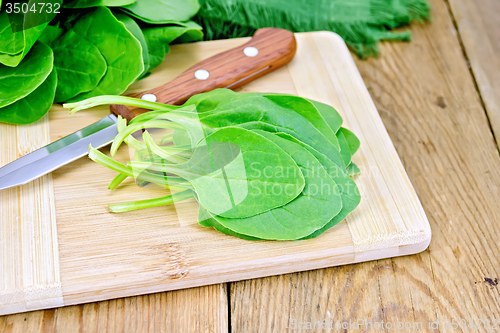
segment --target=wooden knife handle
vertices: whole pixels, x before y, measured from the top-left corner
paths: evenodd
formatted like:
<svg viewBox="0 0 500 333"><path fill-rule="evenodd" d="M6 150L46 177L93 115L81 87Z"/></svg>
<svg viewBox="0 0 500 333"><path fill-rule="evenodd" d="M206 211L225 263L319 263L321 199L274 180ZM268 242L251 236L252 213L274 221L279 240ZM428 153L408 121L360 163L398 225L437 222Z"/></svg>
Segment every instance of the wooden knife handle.
<svg viewBox="0 0 500 333"><path fill-rule="evenodd" d="M144 92L130 95L132 97L141 98L148 93L150 97L156 97L156 102L175 105L180 105L192 96L196 94L210 91L217 88L224 88L235 89L289 63L295 55L296 49L296 41L293 33L287 30L275 28L263 28L256 31L252 39L243 45L213 56L198 63L167 84ZM136 116L149 110L120 105L110 105L111 112L116 115L120 115L129 121Z"/></svg>

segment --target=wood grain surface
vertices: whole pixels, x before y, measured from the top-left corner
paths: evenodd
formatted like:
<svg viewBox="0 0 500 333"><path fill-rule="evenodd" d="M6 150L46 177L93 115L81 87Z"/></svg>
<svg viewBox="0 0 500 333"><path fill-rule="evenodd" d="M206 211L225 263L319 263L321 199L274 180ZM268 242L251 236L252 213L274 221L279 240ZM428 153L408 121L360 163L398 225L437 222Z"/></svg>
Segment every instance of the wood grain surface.
<svg viewBox="0 0 500 333"><path fill-rule="evenodd" d="M62 298L62 287L60 277L58 243L55 208L55 200L52 175L48 174L25 185L5 190L0 193L0 304L9 303L10 313L24 311L28 308L38 308L55 307L64 305ZM49 130L49 116L47 115L37 122L26 126L15 126L0 124L0 132L4 149L0 153L0 166L10 162L51 142Z"/></svg>
<svg viewBox="0 0 500 333"><path fill-rule="evenodd" d="M473 73L478 88L480 92L480 96L488 113L488 117L495 135L497 143L500 141L500 30L498 29L500 10L500 1L494 0L448 0L451 11L455 20L455 24L458 29L460 40L463 44L465 55Z"/></svg>
<svg viewBox="0 0 500 333"><path fill-rule="evenodd" d="M500 232L500 158L486 116L462 51L446 4L440 0L432 0L433 24L412 24L413 38L410 44L383 43L380 59L356 60L357 65L420 198L431 223L433 239L428 250L414 256L381 260L365 263L235 283L231 284L231 332L327 332L340 330L292 330L289 323L293 319L302 322L329 321L340 322L363 319L374 322L409 323L420 322L427 326L420 330L416 327L402 331L413 332L423 331L438 332L428 329L428 321L441 320L440 332L461 331L444 328L444 319L500 319L499 285L495 285L495 279L500 277L500 244L497 239ZM350 332L376 332L389 330L360 328L344 330ZM463 331L476 332L492 331L482 327Z"/></svg>
<svg viewBox="0 0 500 333"><path fill-rule="evenodd" d="M430 227L419 200L407 176L345 43L331 31L296 34L299 46L296 57L289 65L244 86L243 91L266 91L304 96L332 105L338 110L344 121L343 125L356 133L362 144L353 159L362 171L355 179L362 198L361 203L346 219L319 237L298 242L246 241L199 226L197 222L198 205L194 199L173 205L119 214L110 214L107 204L164 196L165 189L150 186L138 188L133 180L126 181L116 191L108 191L107 186L116 173L84 157L51 173L53 186L47 186L55 199L45 207L53 207L57 224L57 246L54 254L58 255L59 303L54 304L52 293L44 305L44 292L54 290L53 283L47 283L47 291L40 285L34 292L29 285L23 289L5 287L2 292L15 293L14 298L0 299L0 313L4 314L50 307L76 304L192 287L334 266L419 252L427 247L431 238ZM158 86L176 76L176 72L193 65L185 59L190 54L206 57L243 44L246 40L229 40L178 46L166 62L152 75L139 83L146 89ZM100 119L108 114L108 107L101 107L71 115L59 106L54 106L49 113L49 123L43 123L46 128L50 127L50 141L54 141ZM54 276L53 265L36 265L31 275ZM131 152L124 145L115 157L124 163L130 159ZM26 257L44 254L36 249L23 249L18 251ZM5 264L5 272L12 276L14 282L24 277L24 270L19 276ZM34 238L44 242L46 236L35 234L27 242ZM3 198L7 203L18 200L17 196ZM7 245L14 249L19 248L14 240ZM31 211L31 205L21 206L24 210ZM9 215L3 223L9 226ZM39 303L31 301L35 296ZM5 130L1 135L11 134Z"/></svg>
<svg viewBox="0 0 500 333"><path fill-rule="evenodd" d="M499 245L498 241L500 210L500 158L477 91L445 3L441 0L432 0L433 23L429 25L412 24L413 39L412 43L383 43L381 58L362 61L355 59L358 67L431 222L433 240L428 250L418 255L252 280L230 284L230 303L226 305L225 284L217 286L215 292L208 292L210 287L190 289L200 291L190 295L185 290L0 317L0 332L160 332L286 332L292 318L301 321L312 320L362 318L395 322L423 322L455 318L474 319L500 319L499 287L494 282L500 275ZM358 331L378 332L382 329L367 329ZM453 332L440 326L439 332ZM466 331L492 331L481 328Z"/></svg>

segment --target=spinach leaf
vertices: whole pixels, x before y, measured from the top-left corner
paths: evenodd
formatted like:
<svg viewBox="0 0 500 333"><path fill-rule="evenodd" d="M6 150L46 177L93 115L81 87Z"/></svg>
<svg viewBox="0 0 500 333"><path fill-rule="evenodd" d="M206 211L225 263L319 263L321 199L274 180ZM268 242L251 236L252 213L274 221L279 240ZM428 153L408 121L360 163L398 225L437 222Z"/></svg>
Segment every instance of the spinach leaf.
<svg viewBox="0 0 500 333"><path fill-rule="evenodd" d="M81 93L94 89L105 74L106 70L106 62L96 46L82 38L71 30L69 30L60 38L55 41L52 46L54 53L54 64L57 70L58 78L58 82L55 99L56 102L63 102L70 99Z"/></svg>
<svg viewBox="0 0 500 333"><path fill-rule="evenodd" d="M136 39L140 42L142 50L142 56L144 69L140 76L141 77L149 71L150 63L150 59L148 51L148 46L146 40L142 31L137 23L129 16L122 13L116 12L118 13L113 13L116 18L123 23L129 32L133 34Z"/></svg>
<svg viewBox="0 0 500 333"><path fill-rule="evenodd" d="M138 162L131 162L129 166L138 171L145 167L150 171L176 174L190 182L194 188L199 202L212 213L229 218L242 218L252 216L286 204L296 198L304 190L305 180L296 162L277 144L261 135L245 129L234 127L229 127L215 131L196 147L191 158L187 162L182 164Z"/></svg>
<svg viewBox="0 0 500 333"><path fill-rule="evenodd" d="M0 38L0 52L13 55L17 54L23 51L24 47L24 35L22 31L14 33L11 22L7 13L5 11L0 13L0 31L2 38Z"/></svg>
<svg viewBox="0 0 500 333"><path fill-rule="evenodd" d="M345 165L348 166L351 162L351 152L347 142L342 132L338 131L336 134L340 147L340 152L342 156Z"/></svg>
<svg viewBox="0 0 500 333"><path fill-rule="evenodd" d="M352 177L353 176L360 174L361 172L359 168L356 164L352 163L348 166L347 170L347 174Z"/></svg>
<svg viewBox="0 0 500 333"><path fill-rule="evenodd" d="M184 22L178 22L173 25L173 29L168 29L170 30L166 32L169 38L173 44L181 43L185 43L197 41L203 39L203 28L198 24L193 21L186 21Z"/></svg>
<svg viewBox="0 0 500 333"><path fill-rule="evenodd" d="M333 132L336 133L339 129L341 126L343 122L343 120L339 113L331 106L320 102L308 99L316 108L319 113L327 123Z"/></svg>
<svg viewBox="0 0 500 333"><path fill-rule="evenodd" d="M12 104L0 109L0 122L4 122L14 124L28 124L38 120L46 114L52 105L54 99L57 82L57 76L56 71L54 68L50 74L43 83L28 95Z"/></svg>
<svg viewBox="0 0 500 333"><path fill-rule="evenodd" d="M21 9L19 13L15 14L15 7L12 13L9 14L14 33L21 30L27 30L40 25L44 25L45 26L55 18L63 0L43 0L43 10L38 4L42 3L38 0L19 0L14 2L20 3ZM17 15L17 18L12 17Z"/></svg>
<svg viewBox="0 0 500 333"><path fill-rule="evenodd" d="M238 234L265 239L288 240L295 240L306 236L321 228L342 210L342 200L336 184L316 158L304 148L299 145L268 132L256 130L256 132L272 141L289 153L299 166L305 178L305 187L301 194L292 201L287 204L258 215L247 218L227 218L211 214L212 218L224 227Z"/></svg>
<svg viewBox="0 0 500 333"><path fill-rule="evenodd" d="M345 128L341 127L339 130L344 136L349 147L351 155L352 156L356 153L360 146L360 141L355 134L351 131Z"/></svg>
<svg viewBox="0 0 500 333"><path fill-rule="evenodd" d="M169 44L177 40L184 42L189 42L203 39L202 27L192 21L188 21L177 25L161 26L148 27L143 29L144 38L146 40L149 57L150 62L148 68L145 69L145 72L149 72L156 67L163 61L165 54L169 53Z"/></svg>
<svg viewBox="0 0 500 333"><path fill-rule="evenodd" d="M268 98L256 96L250 99L237 99L216 108L210 111L204 112L199 114L200 121L205 125L214 128L219 128L227 126L237 126L249 129L261 129L270 132L282 132L287 133L312 146L329 157L335 163L344 170L346 166L338 149L317 129L306 119L297 113L281 107L272 102Z"/></svg>
<svg viewBox="0 0 500 333"><path fill-rule="evenodd" d="M228 97L232 93L236 98L231 99L227 102L218 102L216 107L211 110L201 109L205 111L197 113L196 118L204 126L205 130L210 131L229 126L236 126L248 129L261 129L272 133L279 132L287 133L295 137L301 141L310 145L327 156L344 171L346 166L338 148L331 143L328 139L305 118L292 110L281 107L267 98L251 93L238 93L227 91ZM218 89L201 95L199 99L190 99L183 105L187 106L191 103L196 103L200 104L205 98L210 99L213 93L218 101L223 94ZM172 111L164 115L165 119L176 121L181 119L188 120L191 116L187 110L181 113ZM157 113L145 113L135 119L142 120L158 116ZM185 129L189 132L189 128Z"/></svg>
<svg viewBox="0 0 500 333"><path fill-rule="evenodd" d="M359 205L361 198L359 190L354 181L326 156L322 154L312 147L305 144L299 141L293 137L287 134L279 133L279 136L290 141L298 144L307 149L322 165L330 176L336 183L340 192L342 200L342 210L324 226L313 233L303 238L304 239L314 238L335 225L341 221L346 217Z"/></svg>
<svg viewBox="0 0 500 333"><path fill-rule="evenodd" d="M210 111L216 108L232 101L239 98L244 98L245 96L249 96L253 93L235 93L234 91L227 89L216 89L208 93L197 94L193 96L186 101L185 105L195 105L198 113Z"/></svg>
<svg viewBox="0 0 500 333"><path fill-rule="evenodd" d="M82 100L90 97L109 94L113 95L122 93L140 76L144 69L142 57L142 51L140 43L125 27L123 23L119 22L113 15L109 9L105 7L99 7L83 17L74 24L73 31L82 38L96 46L106 61L107 67L107 71L96 87L90 91L78 95L71 100Z"/></svg>
<svg viewBox="0 0 500 333"><path fill-rule="evenodd" d="M359 204L361 199L359 191L354 181L324 155L313 148L299 141L293 137L285 133L276 133L280 137L300 145L308 150L322 165L330 176L336 183L341 195L342 207L341 211L326 224L321 228L306 236L299 239L308 239L317 237L346 218ZM262 238L258 238L235 232L223 226L201 205L198 218L200 225L207 227L212 227L220 232L247 240L263 240ZM357 168L352 162L349 167L353 166Z"/></svg>
<svg viewBox="0 0 500 333"><path fill-rule="evenodd" d="M44 30L40 36L39 35L38 41L42 42L47 45L51 47L52 47L52 43L64 33L63 29L56 26L50 25L48 25Z"/></svg>
<svg viewBox="0 0 500 333"><path fill-rule="evenodd" d="M168 23L180 21L187 21L197 13L199 9L199 5L198 0L185 0L181 1L175 0L140 0L130 5L124 6L123 9L129 14L147 23L159 24L164 23Z"/></svg>
<svg viewBox="0 0 500 333"><path fill-rule="evenodd" d="M340 149L339 147L339 143L335 134L337 131L332 130L326 122L313 103L304 98L296 96L276 94L263 95L263 97L269 99L281 107L292 110L305 118L335 146Z"/></svg>
<svg viewBox="0 0 500 333"><path fill-rule="evenodd" d="M342 123L342 119L336 110L328 105L296 96L286 94L264 93L236 93L227 89L217 89L207 95L203 94L196 95L189 99L186 104L196 104L198 112L203 112L213 109L236 99L249 98L260 96L267 98L281 107L292 110L307 119L313 125L334 145L340 149L337 138L335 133L338 131Z"/></svg>
<svg viewBox="0 0 500 333"><path fill-rule="evenodd" d="M227 235L234 236L246 240L253 240L251 241L263 240L262 238L254 237L239 233L236 232L230 229L225 227L219 223L207 209L201 205L199 206L198 221L201 226L206 227L213 227L214 229Z"/></svg>
<svg viewBox="0 0 500 333"><path fill-rule="evenodd" d="M12 18L15 22L10 22L7 12L0 12L0 31L1 35L0 42L0 63L6 66L15 67L23 60L45 28L48 22L38 25L26 30L21 29L14 32L12 28L12 24L23 24L23 15L16 15Z"/></svg>
<svg viewBox="0 0 500 333"><path fill-rule="evenodd" d="M29 54L19 66L15 67L9 67L0 65L0 109L23 98L31 93L44 82L51 72L53 67L53 52L49 47L42 43L36 43Z"/></svg>
<svg viewBox="0 0 500 333"><path fill-rule="evenodd" d="M118 7L132 4L137 0L75 0L68 3L65 3L64 6L66 8L84 8L104 6L109 7Z"/></svg>

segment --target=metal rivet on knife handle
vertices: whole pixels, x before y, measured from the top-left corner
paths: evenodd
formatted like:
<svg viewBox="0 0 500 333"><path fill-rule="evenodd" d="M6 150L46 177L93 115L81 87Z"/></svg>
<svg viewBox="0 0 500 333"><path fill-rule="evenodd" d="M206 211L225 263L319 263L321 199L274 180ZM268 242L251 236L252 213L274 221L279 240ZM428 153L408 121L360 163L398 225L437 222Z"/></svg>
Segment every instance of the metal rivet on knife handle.
<svg viewBox="0 0 500 333"><path fill-rule="evenodd" d="M147 93L149 94L145 94L140 98L143 100L152 102L156 102L157 100L157 96L153 94L151 94Z"/></svg>
<svg viewBox="0 0 500 333"><path fill-rule="evenodd" d="M199 80L207 80L209 78L210 74L207 70L201 69L199 70L197 70L194 74L195 78Z"/></svg>
<svg viewBox="0 0 500 333"><path fill-rule="evenodd" d="M246 56L249 57L253 57L257 56L259 52L257 48L253 47L246 47L243 51Z"/></svg>
<svg viewBox="0 0 500 333"><path fill-rule="evenodd" d="M132 97L140 98L146 94L154 94L157 98L157 102L168 104L179 105L183 103L192 95L210 91L217 88L226 88L235 89L289 63L295 54L296 50L296 41L293 33L285 29L271 28L258 29L250 40L238 47L223 52L204 60L190 68L172 81L162 86L143 92L130 95ZM130 120L136 116L148 110L119 105L111 105L111 112ZM195 72L201 69L208 71L210 80L197 79Z"/></svg>

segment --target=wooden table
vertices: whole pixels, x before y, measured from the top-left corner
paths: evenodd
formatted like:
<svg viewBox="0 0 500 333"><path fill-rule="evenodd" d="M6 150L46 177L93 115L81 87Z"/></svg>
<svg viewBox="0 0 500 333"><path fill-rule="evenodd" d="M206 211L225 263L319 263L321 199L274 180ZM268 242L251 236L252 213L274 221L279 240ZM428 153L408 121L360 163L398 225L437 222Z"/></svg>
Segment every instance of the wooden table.
<svg viewBox="0 0 500 333"><path fill-rule="evenodd" d="M0 317L0 332L279 332L292 331L293 320L304 323L326 320L330 322L346 322L362 319L376 323L391 322L395 331L397 323L422 323L426 332L430 321L440 320L439 332L456 331L444 328L444 319L479 319L500 320L500 241L500 157L499 153L500 125L500 35L498 31L500 4L497 0L431 0L433 24L412 24L413 38L412 43L382 43L380 59L361 60L354 58L409 176L421 200L432 227L433 239L428 250L417 255L252 280L128 298ZM483 324L479 330L477 326L464 331L486 331ZM318 329L309 331L339 331L334 329ZM374 328L365 331L384 331Z"/></svg>

